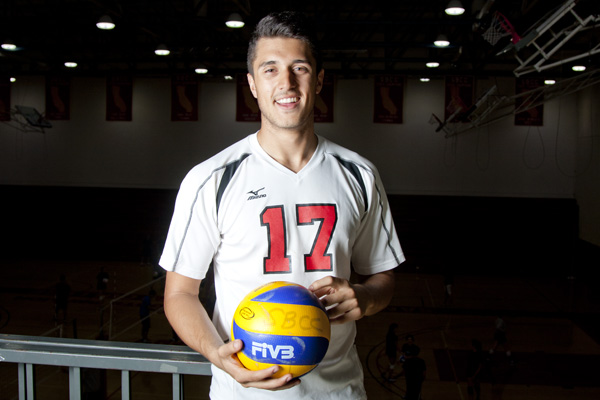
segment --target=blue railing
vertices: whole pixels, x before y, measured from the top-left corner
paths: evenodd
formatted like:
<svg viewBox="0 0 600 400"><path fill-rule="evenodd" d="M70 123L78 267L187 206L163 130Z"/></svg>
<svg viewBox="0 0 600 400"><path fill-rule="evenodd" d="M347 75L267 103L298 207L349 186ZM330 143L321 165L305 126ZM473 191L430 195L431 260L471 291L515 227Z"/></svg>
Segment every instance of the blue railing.
<svg viewBox="0 0 600 400"><path fill-rule="evenodd" d="M0 334L0 362L16 363L18 370L18 386L19 400L36 400L34 365L46 365L67 367L69 372L69 400L78 400L82 399L81 376L81 368L87 368L105 370L121 370L121 392L122 400L130 400L131 396L130 373L134 371L172 374L172 399L183 400L183 375L211 375L210 364L204 357L186 346L152 344L57 338Z"/></svg>

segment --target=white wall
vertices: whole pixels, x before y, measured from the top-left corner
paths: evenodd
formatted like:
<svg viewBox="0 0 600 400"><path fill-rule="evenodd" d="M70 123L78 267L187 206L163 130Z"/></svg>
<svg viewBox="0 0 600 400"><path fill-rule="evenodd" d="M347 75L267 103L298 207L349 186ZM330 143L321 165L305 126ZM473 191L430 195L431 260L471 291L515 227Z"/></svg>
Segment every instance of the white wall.
<svg viewBox="0 0 600 400"><path fill-rule="evenodd" d="M510 117L492 125L447 138L428 123L431 113L443 115L444 89L443 78L423 84L415 79L406 79L404 99L404 124L373 124L373 79L352 80L338 79L335 86L335 123L316 124L317 132L368 157L378 166L389 194L426 194L574 198L576 171L585 158L589 138L578 135L578 126L584 118L581 103L591 104L592 96L573 95L545 103L543 127L515 127ZM259 124L235 122L235 83L200 83L199 88L199 122L170 122L170 78L134 78L133 122L105 122L105 80L100 78L73 78L71 84L71 121L52 121L54 127L43 133L23 132L0 122L0 184L164 188L176 188L184 175L192 166L257 129ZM12 88L12 105L25 105L44 110L45 77L18 77ZM504 78L497 81L500 94L513 95L514 79ZM598 154L596 150L591 160L596 175L588 178L597 182ZM476 91L480 93L491 85L491 81L478 81ZM591 190L597 199L599 192Z"/></svg>

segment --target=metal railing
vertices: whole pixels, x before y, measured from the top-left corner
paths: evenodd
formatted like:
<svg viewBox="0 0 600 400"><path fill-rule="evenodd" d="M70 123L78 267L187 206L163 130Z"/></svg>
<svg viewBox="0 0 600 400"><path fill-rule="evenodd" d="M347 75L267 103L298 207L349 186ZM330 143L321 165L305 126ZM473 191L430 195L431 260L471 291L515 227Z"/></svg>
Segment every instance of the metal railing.
<svg viewBox="0 0 600 400"><path fill-rule="evenodd" d="M68 367L69 375L69 400L81 400L81 368L121 370L121 392L122 400L130 400L131 396L130 375L131 371L166 373L172 375L172 399L183 400L183 375L211 375L210 363L201 355L186 346L88 340L0 334L0 362L18 363L18 384L19 400L35 400L35 388L34 365L46 365Z"/></svg>

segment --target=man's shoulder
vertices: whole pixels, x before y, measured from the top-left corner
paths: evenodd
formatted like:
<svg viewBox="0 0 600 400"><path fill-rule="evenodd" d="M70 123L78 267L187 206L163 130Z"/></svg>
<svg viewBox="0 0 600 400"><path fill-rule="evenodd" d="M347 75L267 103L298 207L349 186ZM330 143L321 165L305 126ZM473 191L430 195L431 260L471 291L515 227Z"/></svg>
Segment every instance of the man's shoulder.
<svg viewBox="0 0 600 400"><path fill-rule="evenodd" d="M198 177L202 177L224 168L228 165L239 161L245 158L253 152L251 142L254 134L246 137L236 142L196 165L188 172L187 178L195 176Z"/></svg>
<svg viewBox="0 0 600 400"><path fill-rule="evenodd" d="M350 163L367 170L372 171L376 171L376 167L369 159L353 150L343 146L323 137L319 136L319 139L322 143L323 147L323 151L326 156L331 156L343 163Z"/></svg>

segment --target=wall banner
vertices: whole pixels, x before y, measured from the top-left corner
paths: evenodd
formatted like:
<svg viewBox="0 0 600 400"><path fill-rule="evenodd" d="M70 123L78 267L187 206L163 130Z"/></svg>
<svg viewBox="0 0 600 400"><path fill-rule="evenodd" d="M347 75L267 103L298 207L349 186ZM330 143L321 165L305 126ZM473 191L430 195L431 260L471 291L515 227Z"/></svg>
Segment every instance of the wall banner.
<svg viewBox="0 0 600 400"><path fill-rule="evenodd" d="M112 76L107 79L106 112L106 121L132 121L132 82L133 80L131 76Z"/></svg>
<svg viewBox="0 0 600 400"><path fill-rule="evenodd" d="M4 76L0 76L0 121L10 121L11 117L10 112L11 104L11 100L10 81L8 77Z"/></svg>
<svg viewBox="0 0 600 400"><path fill-rule="evenodd" d="M452 122L468 122L468 114L467 112L473 104L474 98L474 80L472 76L447 76L445 80L445 111L444 120L448 120L452 116Z"/></svg>
<svg viewBox="0 0 600 400"><path fill-rule="evenodd" d="M70 77L51 76L46 78L45 118L48 120L70 120L70 100L71 82Z"/></svg>
<svg viewBox="0 0 600 400"><path fill-rule="evenodd" d="M527 110L515 114L514 119L514 124L517 126L543 126L543 114L544 108L543 103L530 109L526 102L531 102L532 99L536 101L543 101L543 94L541 93L537 96L532 96L530 100L527 96L519 97L515 98L515 109L529 108ZM515 94L518 95L542 87L544 84L543 79L539 78L517 78L515 82Z"/></svg>
<svg viewBox="0 0 600 400"><path fill-rule="evenodd" d="M237 74L236 79L236 121L243 122L260 122L260 112L257 101L254 97L250 89L246 74Z"/></svg>
<svg viewBox="0 0 600 400"><path fill-rule="evenodd" d="M198 121L198 79L196 74L182 74L172 77L171 84L171 121Z"/></svg>
<svg viewBox="0 0 600 400"><path fill-rule="evenodd" d="M330 74L325 74L324 79L323 86L320 92L315 99L314 116L314 121L318 123L332 123L334 119L333 117L334 113L334 75Z"/></svg>
<svg viewBox="0 0 600 400"><path fill-rule="evenodd" d="M376 75L374 79L374 107L373 122L378 123L399 124L403 122L403 103L404 81L404 76L396 75Z"/></svg>

